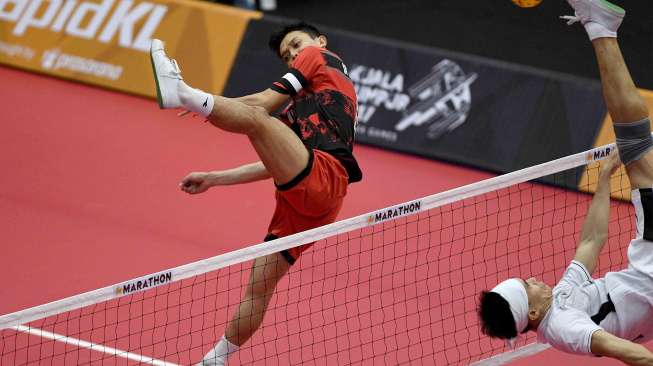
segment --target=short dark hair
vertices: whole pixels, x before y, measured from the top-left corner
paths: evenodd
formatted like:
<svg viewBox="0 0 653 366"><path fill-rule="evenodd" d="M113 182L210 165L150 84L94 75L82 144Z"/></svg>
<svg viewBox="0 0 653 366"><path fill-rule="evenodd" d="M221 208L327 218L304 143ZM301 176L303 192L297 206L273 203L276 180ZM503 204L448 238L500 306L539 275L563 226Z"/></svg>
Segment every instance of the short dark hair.
<svg viewBox="0 0 653 366"><path fill-rule="evenodd" d="M280 46L282 41L287 34L294 31L301 31L309 35L313 39L322 35L322 33L314 26L305 22L301 21L296 23L288 24L284 25L280 30L272 34L269 39L269 46L274 53L278 56L280 56Z"/></svg>
<svg viewBox="0 0 653 366"><path fill-rule="evenodd" d="M478 310L478 314L481 322L481 330L484 334L494 338L506 339L510 339L517 336L516 324L511 311L509 303L502 296L497 293L488 291L483 291L480 295L480 305Z"/></svg>

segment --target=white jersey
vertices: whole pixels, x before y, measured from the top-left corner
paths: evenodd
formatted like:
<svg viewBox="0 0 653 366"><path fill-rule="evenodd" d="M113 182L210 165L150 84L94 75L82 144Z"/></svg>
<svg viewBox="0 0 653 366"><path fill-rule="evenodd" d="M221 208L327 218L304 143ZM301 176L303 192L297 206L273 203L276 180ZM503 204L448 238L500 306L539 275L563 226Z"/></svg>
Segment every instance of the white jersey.
<svg viewBox="0 0 653 366"><path fill-rule="evenodd" d="M579 354L590 354L591 337L594 332L603 328L592 321L590 317L597 313L601 305L607 301L607 293L604 283L592 280L584 265L576 261L572 261L561 280L553 289L553 297L551 307L539 325L537 331L538 341L542 343L548 343L555 348L565 352ZM614 318L616 314L610 313L603 322L614 321L607 318Z"/></svg>
<svg viewBox="0 0 653 366"><path fill-rule="evenodd" d="M629 267L619 272L608 272L604 278L594 280L583 264L573 260L559 282L553 289L552 306L537 328L538 342L548 343L555 348L568 353L591 355L591 335L598 330L604 330L618 337L640 343L653 338L653 241L645 234L644 217L649 215L643 212L641 201L653 198L653 194L648 197L640 197L640 192L635 190L631 194L637 217L637 238L631 241L628 250ZM602 304L608 302L608 295L614 305L615 311L610 312L597 325L591 318L598 314ZM653 202L646 202L648 207L653 209Z"/></svg>

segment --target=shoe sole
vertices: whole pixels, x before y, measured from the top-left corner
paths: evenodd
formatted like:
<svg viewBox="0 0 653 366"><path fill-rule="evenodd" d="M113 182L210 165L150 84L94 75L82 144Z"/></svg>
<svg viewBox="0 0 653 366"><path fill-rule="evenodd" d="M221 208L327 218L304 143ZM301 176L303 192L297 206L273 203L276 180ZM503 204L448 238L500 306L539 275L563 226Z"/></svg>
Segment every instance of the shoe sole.
<svg viewBox="0 0 653 366"><path fill-rule="evenodd" d="M599 0L599 3L603 4L606 7L610 10L611 10L619 14L625 14L625 10L622 8L606 0Z"/></svg>
<svg viewBox="0 0 653 366"><path fill-rule="evenodd" d="M152 50L150 50L150 58L156 86L157 101L160 108L160 109L164 109L162 97L158 80L158 77L154 61L153 59Z"/></svg>

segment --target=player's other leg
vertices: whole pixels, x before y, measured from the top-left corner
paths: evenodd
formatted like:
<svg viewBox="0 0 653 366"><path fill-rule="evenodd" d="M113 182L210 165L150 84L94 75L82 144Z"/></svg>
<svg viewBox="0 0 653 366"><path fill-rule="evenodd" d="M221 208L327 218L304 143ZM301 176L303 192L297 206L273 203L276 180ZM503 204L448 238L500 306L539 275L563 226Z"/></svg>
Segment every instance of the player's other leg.
<svg viewBox="0 0 653 366"><path fill-rule="evenodd" d="M227 327L224 336L212 350L207 354L199 365L225 365L230 354L234 352L251 337L261 324L268 305L278 282L287 272L290 266L287 260L278 252L264 257L257 258L253 264L248 285L239 307Z"/></svg>
<svg viewBox="0 0 653 366"><path fill-rule="evenodd" d="M248 285L244 296L237 311L234 315L226 330L225 335L233 344L240 345L245 343L259 327L270 300L279 281L287 272L290 267L289 262L279 253L275 253L270 255L256 259L252 268Z"/></svg>
<svg viewBox="0 0 653 366"><path fill-rule="evenodd" d="M617 31L625 14L624 10L617 6L604 0L567 0L575 11L575 20L579 20L584 26L594 48L601 78L604 99L611 117L618 143L620 156L625 164L632 188L653 188L653 139L651 139L648 107L637 89L628 70L617 41Z"/></svg>
<svg viewBox="0 0 653 366"><path fill-rule="evenodd" d="M294 132L279 120L270 116L264 108L250 106L235 100L218 96L214 96L192 88L184 83L178 64L165 54L163 42L154 39L151 48L151 57L157 89L157 97L159 104L162 108L176 108L183 107L207 117L213 125L227 131L247 135L261 160L270 174L279 186L288 183L307 167L309 159L309 153L304 145Z"/></svg>
<svg viewBox="0 0 653 366"><path fill-rule="evenodd" d="M650 123L648 107L636 87L628 70L618 45L617 38L599 38L592 41L596 54L601 76L604 97L619 142L620 152L626 168L632 188L653 188L653 141L650 134Z"/></svg>

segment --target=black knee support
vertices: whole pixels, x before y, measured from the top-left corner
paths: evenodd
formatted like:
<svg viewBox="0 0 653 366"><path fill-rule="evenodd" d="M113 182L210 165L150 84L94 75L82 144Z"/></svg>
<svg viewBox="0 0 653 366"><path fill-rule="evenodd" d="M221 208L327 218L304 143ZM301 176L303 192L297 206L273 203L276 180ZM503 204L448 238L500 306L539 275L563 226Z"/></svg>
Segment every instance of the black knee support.
<svg viewBox="0 0 653 366"><path fill-rule="evenodd" d="M647 118L636 122L626 123L615 123L613 126L616 137L616 142L621 160L624 165L627 165L632 162L638 160L653 147L653 137L651 136L650 125L650 120Z"/></svg>

